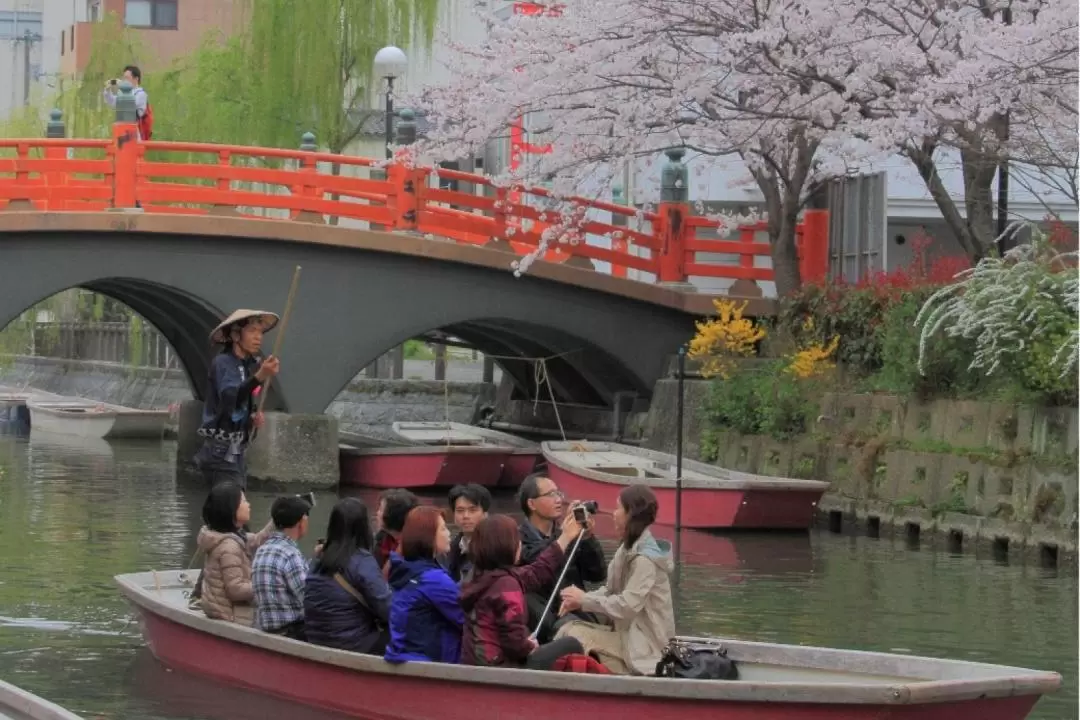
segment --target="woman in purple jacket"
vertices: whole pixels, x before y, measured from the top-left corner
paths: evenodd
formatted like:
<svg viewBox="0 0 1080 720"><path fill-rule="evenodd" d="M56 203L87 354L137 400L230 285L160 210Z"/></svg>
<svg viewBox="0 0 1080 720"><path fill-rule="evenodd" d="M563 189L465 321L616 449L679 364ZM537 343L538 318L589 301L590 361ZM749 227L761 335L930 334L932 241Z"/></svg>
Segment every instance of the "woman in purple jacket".
<svg viewBox="0 0 1080 720"><path fill-rule="evenodd" d="M411 509L406 519L401 536L400 555L395 552L390 554L390 582L393 592L390 615L390 640L384 657L388 662L427 661L457 664L460 660L462 627L465 619L459 603L459 587L435 558L450 550L450 534L440 509L430 506L424 506Z"/></svg>
<svg viewBox="0 0 1080 720"><path fill-rule="evenodd" d="M341 500L332 508L327 531L327 540L320 557L313 562L305 582L304 601L305 632L309 643L367 654L383 655L388 639L387 627L391 592L371 551L372 536L367 507L361 499L353 497Z"/></svg>

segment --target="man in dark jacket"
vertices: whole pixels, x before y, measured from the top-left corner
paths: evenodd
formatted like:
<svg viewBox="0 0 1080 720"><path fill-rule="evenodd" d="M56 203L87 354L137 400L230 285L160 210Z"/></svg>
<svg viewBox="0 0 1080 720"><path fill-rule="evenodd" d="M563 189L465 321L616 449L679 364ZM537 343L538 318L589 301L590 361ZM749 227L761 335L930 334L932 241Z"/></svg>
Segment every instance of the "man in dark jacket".
<svg viewBox="0 0 1080 720"><path fill-rule="evenodd" d="M530 564L547 547L558 538L560 530L558 525L566 509L562 494L552 480L543 473L534 473L524 480L519 491L519 501L525 519L519 526L521 542L521 565ZM607 562L600 542L591 534L592 523L591 518L580 541L580 546L567 568L563 582L557 589L554 583L537 593L529 593L526 598L529 610L530 626L535 628L551 595L556 591L571 585L586 589L585 583L603 583L606 579ZM537 637L541 643L549 641L554 635L558 610L556 601L548 614ZM593 618L577 613L577 619L591 620ZM574 619L570 614L563 619Z"/></svg>
<svg viewBox="0 0 1080 720"><path fill-rule="evenodd" d="M459 531L451 540L450 550L446 558L447 573L458 583L463 582L471 575L472 563L468 556L469 541L475 528L479 522L488 516L492 500L490 492L483 486L476 484L454 486L451 490L448 499L454 522Z"/></svg>

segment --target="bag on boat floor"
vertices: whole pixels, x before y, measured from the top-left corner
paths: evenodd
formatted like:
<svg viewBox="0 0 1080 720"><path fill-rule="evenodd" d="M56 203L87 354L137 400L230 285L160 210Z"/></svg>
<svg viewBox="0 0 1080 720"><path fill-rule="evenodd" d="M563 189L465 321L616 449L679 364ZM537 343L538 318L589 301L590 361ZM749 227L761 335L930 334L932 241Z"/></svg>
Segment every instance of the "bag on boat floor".
<svg viewBox="0 0 1080 720"><path fill-rule="evenodd" d="M727 650L719 645L687 642L683 640L673 639L669 643L656 667L656 676L698 680L738 680L739 674L735 662L727 657Z"/></svg>
<svg viewBox="0 0 1080 720"><path fill-rule="evenodd" d="M596 659L589 655L577 654L568 654L557 659L551 668L552 671L563 672L569 672L589 674L612 674L610 670Z"/></svg>

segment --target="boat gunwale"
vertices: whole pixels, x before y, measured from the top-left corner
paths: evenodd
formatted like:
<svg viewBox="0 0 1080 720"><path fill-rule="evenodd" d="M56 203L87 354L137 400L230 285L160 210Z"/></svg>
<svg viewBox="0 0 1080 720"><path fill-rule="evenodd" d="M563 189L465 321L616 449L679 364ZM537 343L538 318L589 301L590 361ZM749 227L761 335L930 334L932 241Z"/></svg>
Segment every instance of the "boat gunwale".
<svg viewBox="0 0 1080 720"><path fill-rule="evenodd" d="M10 683L0 680L0 711L7 709L16 714L16 717L23 717L35 720L82 720L82 718L59 705Z"/></svg>
<svg viewBox="0 0 1080 720"><path fill-rule="evenodd" d="M512 454L509 448L492 447L488 446L404 445L399 446L393 445L382 447L359 448L352 446L346 442L338 444L339 452L352 457L419 455L498 455L508 456Z"/></svg>
<svg viewBox="0 0 1080 720"><path fill-rule="evenodd" d="M1062 680L1058 673L959 660L907 656L886 653L786 645L714 638L708 640L722 643L736 662L763 653L804 655L817 660L816 666L804 662L803 668L844 672L844 665L879 674L900 676L891 669L901 663L973 671L973 678L926 680L913 676L910 682L873 684L687 680L548 672L511 668L494 668L422 662L391 664L379 657L322 647L219 620L215 620L154 595L157 590L185 588L185 569L122 574L113 577L123 595L141 611L211 636L297 659L359 672L543 691L557 690L606 695L624 695L697 701L858 705L910 705L1045 694L1058 690Z"/></svg>
<svg viewBox="0 0 1080 720"><path fill-rule="evenodd" d="M417 429L437 429L445 427L452 433L456 428L473 433L487 441L504 443L505 447L513 449L515 454L541 454L540 443L527 440L508 433L463 423L439 421L394 421L391 427L395 434L411 442L420 442L410 438L401 431L408 431L409 426L417 427Z"/></svg>
<svg viewBox="0 0 1080 720"><path fill-rule="evenodd" d="M585 444L577 441L544 441L541 446L545 460L566 472L591 480L608 484L629 485L644 483L654 488L676 488L675 477L638 477L617 475L584 465L572 464L559 456L564 453L582 453L615 452L673 465L673 455L653 450L608 441ZM682 476L682 489L765 491L788 491L823 492L829 488L829 483L824 481L768 476L727 469L688 459L683 459L683 469L709 476L708 480ZM725 473L730 477L720 477L718 473ZM581 446L586 448L579 451L575 446Z"/></svg>

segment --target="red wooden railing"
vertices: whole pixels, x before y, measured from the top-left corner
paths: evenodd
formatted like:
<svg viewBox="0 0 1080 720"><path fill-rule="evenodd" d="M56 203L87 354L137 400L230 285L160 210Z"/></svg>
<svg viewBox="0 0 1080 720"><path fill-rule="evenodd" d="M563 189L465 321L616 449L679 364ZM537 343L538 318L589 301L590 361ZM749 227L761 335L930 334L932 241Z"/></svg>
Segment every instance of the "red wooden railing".
<svg viewBox="0 0 1080 720"><path fill-rule="evenodd" d="M542 233L559 220L561 240L544 260L588 266L590 261L609 263L613 274L626 277L628 269L641 272L645 281L686 282L692 278L722 278L747 281L772 281L773 269L754 262L756 257L769 257L769 243L758 240L764 225L744 227L735 239L714 239L716 223L690 214L687 204L662 203L656 212L640 212L633 207L582 198L569 200L576 221L569 225L538 207L552 198L546 189L532 187L496 188L488 177L453 170L390 164L383 179L374 176L380 160L308 151L181 142L137 141L134 124L117 122L111 139L0 139L0 210L95 211L139 206L147 213L226 214L302 222L366 223L370 226L429 234L465 244L507 246L521 255L536 249ZM798 231L800 268L804 279L823 279L827 269L828 214L824 211L807 211ZM478 192L439 189L438 179L470 183ZM705 260L701 254L718 254L735 258L734 262ZM587 240L589 236L607 238L608 248Z"/></svg>

